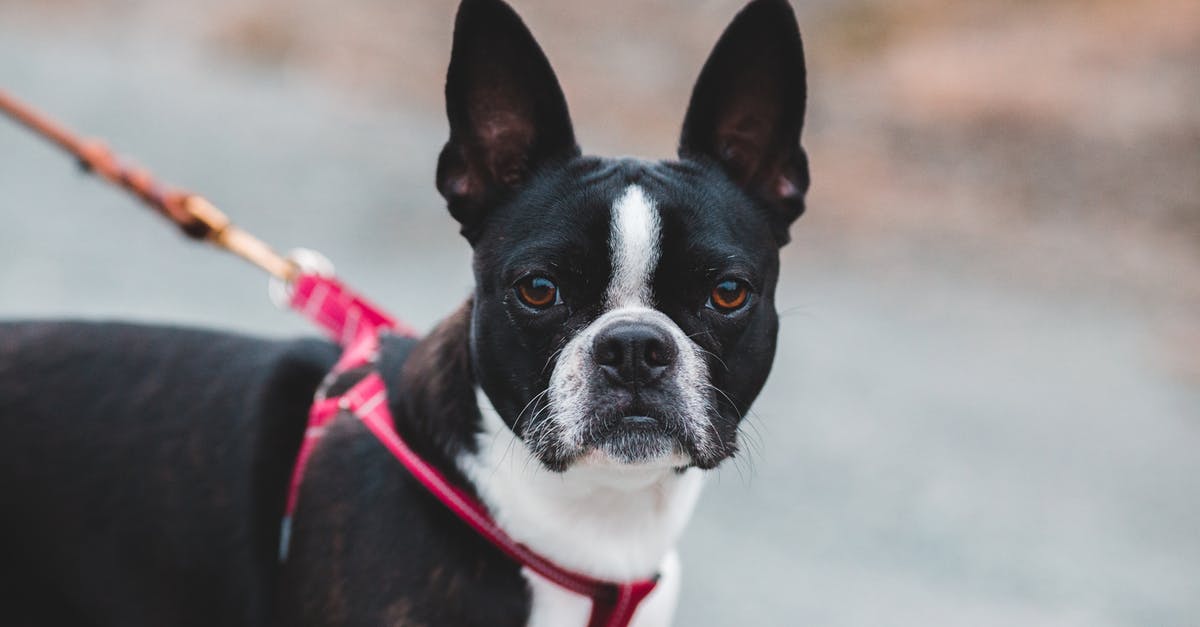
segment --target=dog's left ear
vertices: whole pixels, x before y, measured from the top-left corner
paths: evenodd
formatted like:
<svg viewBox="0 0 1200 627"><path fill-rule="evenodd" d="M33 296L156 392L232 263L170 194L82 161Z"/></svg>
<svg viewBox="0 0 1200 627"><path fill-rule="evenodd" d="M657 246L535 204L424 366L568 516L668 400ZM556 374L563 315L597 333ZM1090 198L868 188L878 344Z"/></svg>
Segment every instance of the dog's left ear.
<svg viewBox="0 0 1200 627"><path fill-rule="evenodd" d="M807 157L800 145L806 99L806 69L801 38L794 13L786 0L754 0L742 9L722 35L703 68L695 86L684 122L679 151L679 157L709 159L719 163L730 178L772 210L776 237L781 246L789 240L787 228L803 211L809 177Z"/></svg>
<svg viewBox="0 0 1200 627"><path fill-rule="evenodd" d="M462 0L456 20L453 46L446 84L446 107L450 125L450 137L439 158L436 183L468 240L474 243L486 210L519 187L536 168L552 161L568 159L579 154L564 96L548 60L519 16L502 0Z"/></svg>

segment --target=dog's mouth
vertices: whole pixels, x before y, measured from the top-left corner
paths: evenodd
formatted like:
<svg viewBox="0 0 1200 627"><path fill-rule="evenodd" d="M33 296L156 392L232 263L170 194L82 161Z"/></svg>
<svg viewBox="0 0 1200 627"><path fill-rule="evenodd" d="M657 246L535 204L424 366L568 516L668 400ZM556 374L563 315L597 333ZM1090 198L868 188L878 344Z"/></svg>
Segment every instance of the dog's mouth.
<svg viewBox="0 0 1200 627"><path fill-rule="evenodd" d="M705 447L706 435L698 425L709 424L709 417L690 417L657 403L638 402L635 398L622 401L594 404L576 414L587 417L574 423L565 424L552 420L546 421L538 427L554 426L549 430L534 428L523 436L528 442L533 435L532 448L544 465L553 470L562 471L575 465L635 468L663 468L684 469L689 467L714 468L727 454Z"/></svg>
<svg viewBox="0 0 1200 627"><path fill-rule="evenodd" d="M690 465L691 459L685 439L664 419L642 413L636 413L605 421L583 441L584 459L591 462L605 462L626 465L662 465L681 467Z"/></svg>
<svg viewBox="0 0 1200 627"><path fill-rule="evenodd" d="M537 458L550 470L561 472L577 465L684 469L692 466L711 470L735 452L735 436L718 437L712 429L710 416L689 416L671 412L659 412L647 407L617 407L607 406L580 413L589 417L573 424L546 419L531 424L521 435Z"/></svg>

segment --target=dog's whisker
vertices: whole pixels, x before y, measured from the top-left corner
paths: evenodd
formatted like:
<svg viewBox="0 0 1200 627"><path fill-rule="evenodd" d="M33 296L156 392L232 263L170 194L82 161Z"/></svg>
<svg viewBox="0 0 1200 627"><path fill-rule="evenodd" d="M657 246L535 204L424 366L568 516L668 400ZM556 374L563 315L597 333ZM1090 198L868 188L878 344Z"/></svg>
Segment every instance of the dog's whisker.
<svg viewBox="0 0 1200 627"><path fill-rule="evenodd" d="M564 337L560 344L559 348L554 351L547 359L542 369L543 376L551 366L555 359L565 350L568 343L568 339Z"/></svg>
<svg viewBox="0 0 1200 627"><path fill-rule="evenodd" d="M781 320L795 316L803 316L812 319L817 319L817 314L809 306L801 305L799 306L794 306L780 311L778 315Z"/></svg>
<svg viewBox="0 0 1200 627"><path fill-rule="evenodd" d="M701 347L697 347L701 352L711 356L719 362L725 370L727 372L731 372L731 371L727 363L716 354Z"/></svg>

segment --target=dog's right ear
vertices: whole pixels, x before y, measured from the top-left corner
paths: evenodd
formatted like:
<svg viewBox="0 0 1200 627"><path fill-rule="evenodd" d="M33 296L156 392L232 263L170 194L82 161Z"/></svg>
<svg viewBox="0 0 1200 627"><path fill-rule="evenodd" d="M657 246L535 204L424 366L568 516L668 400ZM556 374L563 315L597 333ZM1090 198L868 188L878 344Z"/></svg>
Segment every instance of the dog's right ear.
<svg viewBox="0 0 1200 627"><path fill-rule="evenodd" d="M517 14L501 0L464 0L459 7L445 93L451 135L439 158L436 184L467 239L474 243L487 207L501 201L519 187L536 168L551 161L566 159L579 154L565 98L547 58Z"/></svg>

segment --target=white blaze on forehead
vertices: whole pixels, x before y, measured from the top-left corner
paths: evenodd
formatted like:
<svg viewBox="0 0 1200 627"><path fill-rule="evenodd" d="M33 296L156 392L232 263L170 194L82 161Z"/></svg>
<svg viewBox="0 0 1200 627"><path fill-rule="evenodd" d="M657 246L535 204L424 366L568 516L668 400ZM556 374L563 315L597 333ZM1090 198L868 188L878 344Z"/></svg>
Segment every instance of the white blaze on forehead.
<svg viewBox="0 0 1200 627"><path fill-rule="evenodd" d="M610 309L631 306L651 307L651 281L660 257L661 230L659 213L653 202L638 185L629 185L613 205L610 241L613 272L607 293L607 304Z"/></svg>

